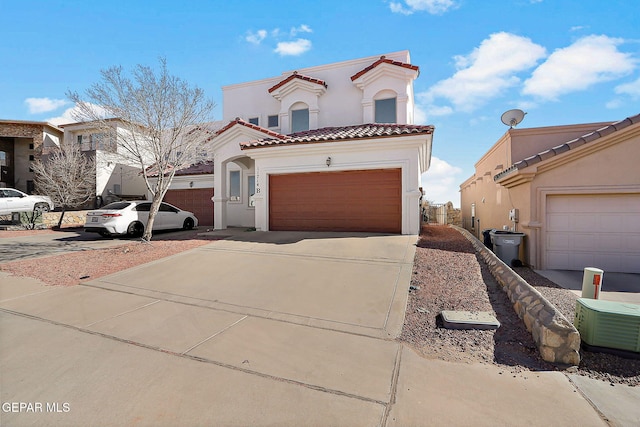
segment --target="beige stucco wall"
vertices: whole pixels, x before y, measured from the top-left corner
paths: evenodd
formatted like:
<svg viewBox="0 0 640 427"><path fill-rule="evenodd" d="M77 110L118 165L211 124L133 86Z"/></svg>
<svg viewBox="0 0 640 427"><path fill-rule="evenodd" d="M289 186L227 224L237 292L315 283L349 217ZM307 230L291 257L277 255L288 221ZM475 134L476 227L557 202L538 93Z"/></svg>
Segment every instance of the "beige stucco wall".
<svg viewBox="0 0 640 427"><path fill-rule="evenodd" d="M606 122L599 123L594 123L574 125L545 127L522 129L511 129L507 132L511 137L511 160L509 164L517 162L526 158L584 135L588 133L611 124Z"/></svg>
<svg viewBox="0 0 640 427"><path fill-rule="evenodd" d="M500 229L504 226L513 227L527 235L521 248L521 259L537 268L542 268L542 257L546 201L547 194L613 194L621 192L640 192L640 170L636 164L640 156L640 125L634 125L620 131L520 170L515 174L510 174L499 183L494 181L493 177L516 162L606 126L607 122L590 124L517 130L509 129L475 165L476 173L460 185L463 226L482 240L481 230L489 228ZM518 208L519 220L516 225L509 221L509 211L513 208ZM471 204L475 204L475 227L471 228Z"/></svg>
<svg viewBox="0 0 640 427"><path fill-rule="evenodd" d="M480 230L487 228L500 228L507 223L509 209L511 205L509 201L507 190L494 182L493 177L511 164L511 140L512 132L508 131L497 141L475 165L475 174L461 185L461 207L463 227L480 237ZM475 221L473 229L471 225L471 204L475 204Z"/></svg>
<svg viewBox="0 0 640 427"><path fill-rule="evenodd" d="M577 194L591 194L606 195L635 193L640 195L640 170L637 163L640 158L640 125L635 125L622 131L620 135L613 134L611 138L603 138L546 161L522 170L525 173L536 171L536 175L530 183L523 184L511 189L515 204L520 205L521 223L520 230L528 235L527 239L526 262L538 268L545 268L543 260L544 240L546 229L546 201L548 195Z"/></svg>

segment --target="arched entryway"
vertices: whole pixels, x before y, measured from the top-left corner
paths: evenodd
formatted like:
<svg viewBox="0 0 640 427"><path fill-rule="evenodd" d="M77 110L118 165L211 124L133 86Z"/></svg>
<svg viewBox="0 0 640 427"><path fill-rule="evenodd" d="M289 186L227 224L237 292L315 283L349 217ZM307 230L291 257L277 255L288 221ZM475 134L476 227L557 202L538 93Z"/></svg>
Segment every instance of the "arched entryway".
<svg viewBox="0 0 640 427"><path fill-rule="evenodd" d="M255 227L255 190L256 186L255 167L255 162L247 156L234 154L226 158L224 152L217 152L215 158L214 186L216 190L214 196L214 228L219 229L224 229L228 227Z"/></svg>

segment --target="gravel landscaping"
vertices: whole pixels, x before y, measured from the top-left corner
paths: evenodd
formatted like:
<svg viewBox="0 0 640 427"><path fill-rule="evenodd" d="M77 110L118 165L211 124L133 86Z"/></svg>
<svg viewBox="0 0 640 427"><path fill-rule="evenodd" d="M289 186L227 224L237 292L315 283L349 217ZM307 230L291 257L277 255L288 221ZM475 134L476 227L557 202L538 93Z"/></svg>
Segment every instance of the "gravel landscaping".
<svg viewBox="0 0 640 427"><path fill-rule="evenodd" d="M172 255L207 244L223 237L215 236L198 235L199 231L171 233L162 233L155 236L150 243L139 240L122 239L122 245L104 249L87 250L18 261L7 262L0 266L0 270L15 275L36 278L49 285L71 286L87 280L91 280L129 268ZM0 231L0 237L16 237L38 233L51 233L50 230L32 231Z"/></svg>
<svg viewBox="0 0 640 427"><path fill-rule="evenodd" d="M482 260L477 256L470 242L456 230L445 226L430 226L423 228L417 247L410 293L404 325L400 339L410 345L425 357L465 363L490 363L502 366L510 372L549 370L560 370L565 368L544 362L541 358L530 334L515 312L506 294L497 283ZM640 385L640 360L624 358L608 354L581 351L581 362L579 368L572 367L567 371L611 382L635 386ZM521 267L514 270L561 311L569 321L573 321L576 297L571 291L562 288L526 267ZM502 326L496 330L459 330L443 328L438 314L444 310L488 311L494 314Z"/></svg>

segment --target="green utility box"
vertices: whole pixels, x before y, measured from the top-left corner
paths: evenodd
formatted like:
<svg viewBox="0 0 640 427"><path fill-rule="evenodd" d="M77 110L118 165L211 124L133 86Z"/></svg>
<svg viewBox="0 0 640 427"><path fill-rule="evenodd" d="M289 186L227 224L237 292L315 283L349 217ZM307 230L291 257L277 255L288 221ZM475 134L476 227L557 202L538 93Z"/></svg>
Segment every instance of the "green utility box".
<svg viewBox="0 0 640 427"><path fill-rule="evenodd" d="M588 345L623 350L640 353L640 305L629 303L583 298L579 298L576 303L574 325L580 334L582 341Z"/></svg>

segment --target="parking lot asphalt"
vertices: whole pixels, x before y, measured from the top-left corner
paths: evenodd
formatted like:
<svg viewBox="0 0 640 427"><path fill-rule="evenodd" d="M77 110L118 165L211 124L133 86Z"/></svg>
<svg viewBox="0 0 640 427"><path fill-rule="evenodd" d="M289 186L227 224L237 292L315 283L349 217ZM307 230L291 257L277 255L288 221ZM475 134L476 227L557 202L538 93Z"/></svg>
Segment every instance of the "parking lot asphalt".
<svg viewBox="0 0 640 427"><path fill-rule="evenodd" d="M401 331L417 236L395 236L319 233L251 233L234 237L72 287L51 287L27 280L0 280L0 326L2 333L0 368L2 409L0 423L8 425L171 425L387 426L428 425L561 425L604 426L605 422L562 372L511 373L495 365L469 365L424 359L395 339ZM20 410L20 402L40 406L42 411Z"/></svg>

